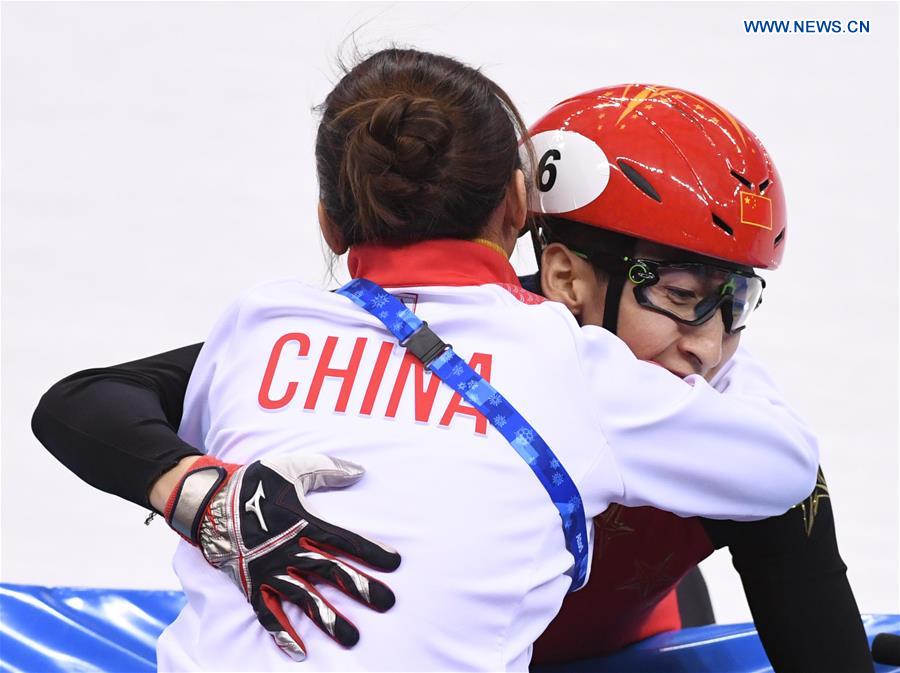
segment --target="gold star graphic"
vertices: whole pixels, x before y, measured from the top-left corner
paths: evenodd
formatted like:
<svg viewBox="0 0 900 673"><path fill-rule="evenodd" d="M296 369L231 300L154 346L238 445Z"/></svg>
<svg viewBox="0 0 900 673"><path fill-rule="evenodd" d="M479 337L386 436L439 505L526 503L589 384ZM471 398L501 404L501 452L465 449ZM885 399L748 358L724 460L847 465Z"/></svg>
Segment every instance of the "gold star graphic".
<svg viewBox="0 0 900 673"><path fill-rule="evenodd" d="M626 119L631 113L648 99L651 95L656 93L656 90L652 87L645 87L630 100L625 108L616 121L618 123ZM625 93L627 96L627 88Z"/></svg>
<svg viewBox="0 0 900 673"><path fill-rule="evenodd" d="M807 536L810 536L814 525L820 502L823 499L830 499L829 490L823 474L820 467L818 473L815 487L809 498L794 506L800 508L802 512L804 527Z"/></svg>
<svg viewBox="0 0 900 673"><path fill-rule="evenodd" d="M622 509L621 505L613 504L604 513L594 519L594 523L597 535L597 543L598 549L602 551L609 542L617 537L635 532L633 528L621 521Z"/></svg>
<svg viewBox="0 0 900 673"><path fill-rule="evenodd" d="M699 111L704 109L704 106L698 104L694 106L694 109Z"/></svg>
<svg viewBox="0 0 900 673"><path fill-rule="evenodd" d="M597 131L602 131L603 126L604 125L600 124L596 127L597 129Z"/></svg>
<svg viewBox="0 0 900 673"><path fill-rule="evenodd" d="M709 118L709 120L710 122L716 124L719 122L718 118L714 117Z"/></svg>
<svg viewBox="0 0 900 673"><path fill-rule="evenodd" d="M683 95L681 94L675 94L674 93L673 98L677 100L681 100L683 99Z"/></svg>
<svg viewBox="0 0 900 673"><path fill-rule="evenodd" d="M745 204L749 204L750 203L750 199L749 196L745 196L744 198L744 202Z"/></svg>
<svg viewBox="0 0 900 673"><path fill-rule="evenodd" d="M665 566L672 560L673 553L669 553L663 560L656 564L635 560L634 564L635 572L633 577L625 583L619 586L616 590L636 590L642 599L674 584L675 577L668 575L665 571Z"/></svg>

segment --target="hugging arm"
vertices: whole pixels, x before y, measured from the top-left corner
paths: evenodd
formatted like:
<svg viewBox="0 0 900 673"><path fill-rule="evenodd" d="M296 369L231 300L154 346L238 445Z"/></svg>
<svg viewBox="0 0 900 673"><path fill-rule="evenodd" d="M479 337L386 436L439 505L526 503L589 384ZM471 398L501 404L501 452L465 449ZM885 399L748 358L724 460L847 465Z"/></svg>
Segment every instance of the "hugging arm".
<svg viewBox="0 0 900 673"><path fill-rule="evenodd" d="M588 326L581 328L585 387L602 414L597 414L598 433L605 438L613 461L599 462L586 479L615 467L621 476L622 492L611 496L612 501L627 506L652 506L683 516L702 516L719 519L752 520L779 515L808 494L814 486L818 461L818 441L787 407L770 394L763 381L754 386L734 386L723 394L697 375L683 380L655 364L637 360L626 344L602 329ZM598 511L605 509L604 502L590 503Z"/></svg>
<svg viewBox="0 0 900 673"><path fill-rule="evenodd" d="M88 369L66 377L51 387L41 399L32 418L32 430L41 443L67 468L90 485L144 507L150 508L150 491L155 482L184 458L201 456L203 452L178 438L177 431L181 421L185 391L202 344L195 344L146 358L105 368Z"/></svg>
<svg viewBox="0 0 900 673"><path fill-rule="evenodd" d="M849 672L874 670L867 639L846 573L846 567L838 551L831 497L820 468L813 490L807 498L781 515L754 522L701 520L715 547L729 546L735 568L739 572L758 632L774 669L779 673L796 671ZM767 397L777 408L788 408L776 386L760 363L740 346L734 355L710 381L723 394L750 393Z"/></svg>
<svg viewBox="0 0 900 673"><path fill-rule="evenodd" d="M852 673L873 671L873 665L866 635L837 545L832 507L821 471L818 483L810 497L781 516L753 522L701 520L715 547L729 546L735 569L740 575L757 630L774 670L778 673L801 671L820 671L824 673Z"/></svg>
<svg viewBox="0 0 900 673"><path fill-rule="evenodd" d="M164 511L167 522L186 540L200 549L207 561L238 584L265 629L288 656L301 661L307 654L303 643L281 606L282 600L296 603L315 624L342 645L351 646L359 639L357 629L324 599L314 585L321 581L337 586L343 593L380 612L394 605L394 596L387 586L334 555L344 555L380 570L393 571L401 561L396 552L315 516L307 510L303 496L312 489L350 486L364 474L359 467L332 458L301 452L284 454L243 466L224 463L203 453L179 437L185 393L202 344L196 344L139 360L110 367L81 371L58 382L42 398L32 418L32 430L44 446L71 471L91 485L142 506ZM250 534L254 522L244 509L234 506L242 484L249 479L266 484L270 490L294 498L291 515L262 501L271 532ZM184 459L196 459L190 466L185 466ZM228 525L239 518L241 526ZM167 484L161 494L159 483Z"/></svg>

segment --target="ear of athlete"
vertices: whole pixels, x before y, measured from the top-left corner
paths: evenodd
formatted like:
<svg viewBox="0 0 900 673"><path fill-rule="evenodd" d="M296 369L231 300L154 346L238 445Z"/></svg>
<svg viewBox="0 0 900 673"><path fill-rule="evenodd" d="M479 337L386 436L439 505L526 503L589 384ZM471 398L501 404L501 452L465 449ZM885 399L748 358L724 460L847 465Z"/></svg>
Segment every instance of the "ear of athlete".
<svg viewBox="0 0 900 673"><path fill-rule="evenodd" d="M547 298L564 304L576 318L581 319L591 303L595 303L598 292L597 288L600 281L597 270L587 261L564 245L557 243L552 243L543 250L541 269L541 289ZM594 309L599 311L601 307L593 306Z"/></svg>
<svg viewBox="0 0 900 673"><path fill-rule="evenodd" d="M209 563L227 574L243 592L263 626L287 655L298 662L306 658L306 647L283 607L286 602L296 604L317 626L342 646L353 647L360 637L357 628L320 594L315 585L324 581L372 609L383 613L395 604L395 596L387 586L337 555L388 573L400 565L400 555L394 550L312 515L302 496L314 490L349 487L365 474L359 465L317 454L295 453L268 458L242 466L205 456L194 461L172 491L164 511L167 523L186 540L199 548Z"/></svg>

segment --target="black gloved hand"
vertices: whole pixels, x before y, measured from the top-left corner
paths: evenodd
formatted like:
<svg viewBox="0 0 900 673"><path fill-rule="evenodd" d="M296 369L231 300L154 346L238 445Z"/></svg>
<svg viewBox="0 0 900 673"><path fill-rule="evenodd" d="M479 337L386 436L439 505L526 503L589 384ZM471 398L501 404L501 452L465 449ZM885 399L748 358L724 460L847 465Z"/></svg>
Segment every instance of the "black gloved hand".
<svg viewBox="0 0 900 673"><path fill-rule="evenodd" d="M297 662L306 658L306 648L282 609L282 600L294 602L325 632L343 646L352 647L359 639L359 631L315 590L314 582L325 581L380 613L393 606L395 598L389 587L334 556L335 552L379 570L392 571L399 566L400 556L393 550L311 515L302 496L317 489L346 487L358 481L365 472L359 465L317 454L293 453L260 460L245 466L227 463L206 456L196 461L171 494L164 513L167 522L188 541L199 547L209 564L227 573L247 597L263 627L270 633L278 646Z"/></svg>

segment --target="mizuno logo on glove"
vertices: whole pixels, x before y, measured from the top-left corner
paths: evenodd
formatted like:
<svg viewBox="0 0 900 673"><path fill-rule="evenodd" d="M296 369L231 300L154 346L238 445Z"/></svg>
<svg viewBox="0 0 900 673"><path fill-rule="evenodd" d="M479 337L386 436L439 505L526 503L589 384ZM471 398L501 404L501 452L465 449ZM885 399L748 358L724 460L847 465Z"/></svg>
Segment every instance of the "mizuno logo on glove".
<svg viewBox="0 0 900 673"><path fill-rule="evenodd" d="M255 513L259 521L259 523L264 532L269 530L264 519L260 506L260 500L265 497L265 495L262 482L260 480L254 495L245 505L245 511L248 512Z"/></svg>

